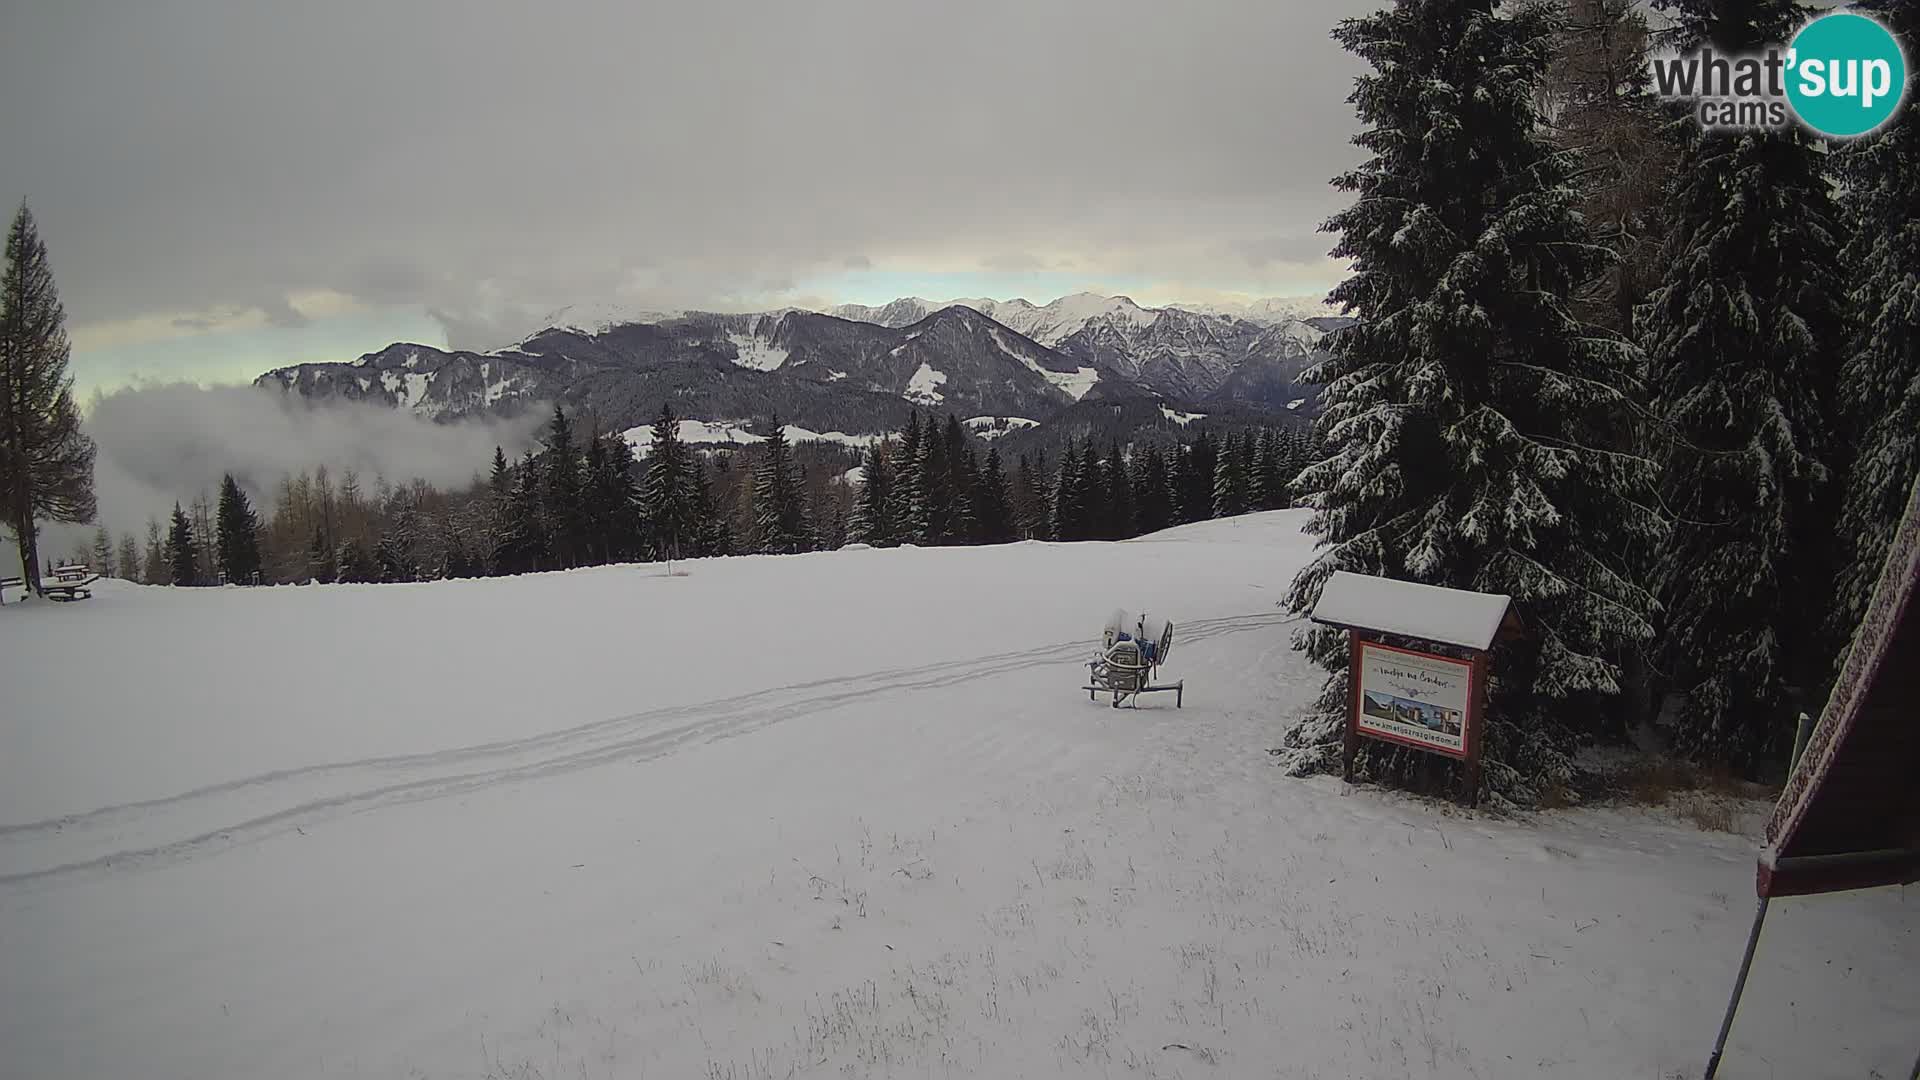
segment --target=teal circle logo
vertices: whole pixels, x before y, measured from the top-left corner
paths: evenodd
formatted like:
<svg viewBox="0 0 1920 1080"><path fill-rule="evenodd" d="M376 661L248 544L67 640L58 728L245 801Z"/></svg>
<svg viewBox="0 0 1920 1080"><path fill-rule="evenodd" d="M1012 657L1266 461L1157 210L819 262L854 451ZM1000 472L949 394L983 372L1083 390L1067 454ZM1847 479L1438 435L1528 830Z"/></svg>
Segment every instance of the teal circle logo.
<svg viewBox="0 0 1920 1080"><path fill-rule="evenodd" d="M1809 22L1791 41L1787 75L1787 98L1800 119L1815 131L1833 137L1854 137L1874 131L1891 118L1906 95L1907 62L1896 36L1875 19L1852 13L1835 13Z"/></svg>

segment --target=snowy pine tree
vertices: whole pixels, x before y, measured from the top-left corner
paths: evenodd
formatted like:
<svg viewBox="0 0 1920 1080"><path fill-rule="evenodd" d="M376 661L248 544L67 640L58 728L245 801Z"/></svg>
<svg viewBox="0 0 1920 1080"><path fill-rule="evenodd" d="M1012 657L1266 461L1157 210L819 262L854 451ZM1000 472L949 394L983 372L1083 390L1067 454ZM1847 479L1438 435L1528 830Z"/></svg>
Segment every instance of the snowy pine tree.
<svg viewBox="0 0 1920 1080"><path fill-rule="evenodd" d="M1172 522L1172 503L1165 458L1160 447L1153 443L1148 443L1136 450L1131 464L1132 498L1136 527L1139 533L1152 533L1167 528Z"/></svg>
<svg viewBox="0 0 1920 1080"><path fill-rule="evenodd" d="M173 510L167 546L171 574L170 583L176 586L191 586L199 583L197 549L190 519L177 501Z"/></svg>
<svg viewBox="0 0 1920 1080"><path fill-rule="evenodd" d="M1664 455L1662 498L1676 525L1659 558L1655 576L1666 616L1662 664L1682 700L1676 735L1682 748L1700 758L1745 764L1789 750L1799 695L1816 703L1835 648L1824 632L1832 606L1834 512L1828 462L1835 453L1828 414L1840 353L1836 216L1820 150L1811 137L1793 130L1691 133L1667 202L1674 225L1663 252L1664 275L1637 319L1636 332L1648 355L1656 413L1673 444ZM1726 56L1749 52L1789 37L1802 15L1792 0L1676 0L1685 46L1707 43Z"/></svg>
<svg viewBox="0 0 1920 1080"><path fill-rule="evenodd" d="M547 431L544 476L546 482L543 504L547 525L549 549L557 564L562 568L580 565L583 560L586 531L583 494L583 465L581 449L574 439L571 421L557 403Z"/></svg>
<svg viewBox="0 0 1920 1080"><path fill-rule="evenodd" d="M978 534L981 542L989 544L1007 543L1017 538L1012 518L1011 491L998 449L990 447L976 487L976 512L978 523Z"/></svg>
<svg viewBox="0 0 1920 1080"><path fill-rule="evenodd" d="M947 471L946 493L947 504L944 516L941 542L951 544L965 544L973 541L977 524L973 502L978 466L962 426L953 414L949 414L944 429L943 450Z"/></svg>
<svg viewBox="0 0 1920 1080"><path fill-rule="evenodd" d="M912 412L899 440L897 453L892 456L894 471L890 513L897 542L922 544L930 525L926 515L927 507L922 496L923 431L917 412Z"/></svg>
<svg viewBox="0 0 1920 1080"><path fill-rule="evenodd" d="M892 513L893 474L886 445L883 440L875 440L866 450L862 471L861 489L856 499L850 530L852 540L878 547L892 546L897 540Z"/></svg>
<svg viewBox="0 0 1920 1080"><path fill-rule="evenodd" d="M1049 529L1053 540L1067 541L1085 539L1086 512L1081 458L1070 441L1063 452L1052 492Z"/></svg>
<svg viewBox="0 0 1920 1080"><path fill-rule="evenodd" d="M1371 66L1352 95L1366 128L1355 141L1373 156L1335 183L1357 199L1325 227L1341 235L1334 255L1352 260L1354 273L1331 294L1359 321L1329 338L1330 357L1308 375L1325 386L1320 427L1330 455L1297 478L1321 552L1296 578L1288 601L1296 614L1312 611L1326 578L1337 569L1511 596L1533 633L1498 650L1485 736L1486 778L1497 793L1523 802L1570 779L1571 725L1594 723L1601 702L1618 691L1619 664L1636 643L1650 637L1653 600L1622 573L1623 536L1650 537L1660 524L1648 506L1652 469L1644 460L1597 449L1598 435L1631 405L1620 389L1636 359L1629 348L1589 336L1569 313L1569 296L1601 269L1601 253L1583 233L1565 157L1544 141L1532 109L1555 23L1539 5L1496 17L1494 0L1399 0L1385 11L1342 22L1335 36ZM1333 765L1349 700L1345 635L1320 629L1301 636L1311 657L1331 672L1313 722L1292 734L1288 764L1297 771ZM1407 780L1414 754L1370 744L1357 764L1361 772Z"/></svg>
<svg viewBox="0 0 1920 1080"><path fill-rule="evenodd" d="M1852 331L1841 376L1839 412L1858 441L1845 479L1843 500L1836 532L1843 549L1830 639L1836 646L1836 668L1865 612L1920 465L1920 214L1920 105L1910 100L1885 128L1845 146L1835 157L1844 190L1842 205L1852 227L1852 238L1839 260L1851 276L1847 299ZM1909 58L1920 58L1920 1L1881 0L1861 7L1877 10L1901 39Z"/></svg>
<svg viewBox="0 0 1920 1080"><path fill-rule="evenodd" d="M1124 539L1137 535L1131 476L1119 444L1116 439L1112 444L1102 472L1106 483L1105 534L1109 539Z"/></svg>
<svg viewBox="0 0 1920 1080"><path fill-rule="evenodd" d="M1217 458L1213 486L1213 517L1220 518L1236 516L1248 512L1249 477L1246 433L1225 435Z"/></svg>
<svg viewBox="0 0 1920 1080"><path fill-rule="evenodd" d="M217 545L220 569L228 582L246 585L258 583L262 565L259 547L259 519L246 495L229 472L222 478L217 513Z"/></svg>
<svg viewBox="0 0 1920 1080"><path fill-rule="evenodd" d="M809 531L803 508L800 480L783 428L776 413L770 422L769 433L761 447L762 454L755 476L755 528L759 551L769 553L791 553L809 549Z"/></svg>
<svg viewBox="0 0 1920 1080"><path fill-rule="evenodd" d="M664 404L652 427L650 448L647 460L647 474L642 493L643 517L649 533L654 559L668 559L681 556L684 548L695 541L696 519L694 472L699 466L678 433L678 422L669 404Z"/></svg>
<svg viewBox="0 0 1920 1080"><path fill-rule="evenodd" d="M1050 522L1051 514L1050 500L1045 493L1047 483L1044 453L1036 463L1023 454L1018 459L1013 484L1013 512L1015 529L1020 538L1045 540L1051 538Z"/></svg>

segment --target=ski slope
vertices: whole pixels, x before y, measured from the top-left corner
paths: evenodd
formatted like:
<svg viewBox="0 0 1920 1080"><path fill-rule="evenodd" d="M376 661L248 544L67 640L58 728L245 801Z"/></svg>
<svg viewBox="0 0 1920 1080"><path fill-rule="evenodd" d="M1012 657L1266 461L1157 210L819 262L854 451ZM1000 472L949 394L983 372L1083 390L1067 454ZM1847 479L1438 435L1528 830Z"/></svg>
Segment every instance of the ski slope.
<svg viewBox="0 0 1920 1080"><path fill-rule="evenodd" d="M195 590L106 587L90 603L0 608L0 1078L1050 1076L1663 1077L1696 1072L1716 1026L1751 913L1753 842L1639 811L1566 811L1512 821L1445 810L1375 789L1284 778L1266 754L1318 687L1278 602L1311 548L1293 511L1188 526L1126 543L855 551L644 566L417 585ZM1920 982L1920 912L1911 889L1776 903L1722 1076L1860 1077L1909 1067ZM1106 709L1076 690L1097 627L1116 605L1168 615L1180 626L1168 676L1187 679L1186 708Z"/></svg>

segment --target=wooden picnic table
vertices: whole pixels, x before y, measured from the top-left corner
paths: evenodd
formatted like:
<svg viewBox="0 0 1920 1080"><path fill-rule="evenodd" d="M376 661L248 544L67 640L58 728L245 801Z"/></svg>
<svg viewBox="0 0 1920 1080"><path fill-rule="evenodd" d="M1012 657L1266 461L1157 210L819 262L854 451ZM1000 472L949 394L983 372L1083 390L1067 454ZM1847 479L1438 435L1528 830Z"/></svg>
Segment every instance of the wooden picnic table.
<svg viewBox="0 0 1920 1080"><path fill-rule="evenodd" d="M78 568L79 573L75 574L72 567L55 568L53 582L42 582L42 592L48 599L63 602L67 602L92 598L90 585L99 579L99 575L90 573L85 567ZM25 580L21 577L0 578L0 594L8 588L25 588Z"/></svg>

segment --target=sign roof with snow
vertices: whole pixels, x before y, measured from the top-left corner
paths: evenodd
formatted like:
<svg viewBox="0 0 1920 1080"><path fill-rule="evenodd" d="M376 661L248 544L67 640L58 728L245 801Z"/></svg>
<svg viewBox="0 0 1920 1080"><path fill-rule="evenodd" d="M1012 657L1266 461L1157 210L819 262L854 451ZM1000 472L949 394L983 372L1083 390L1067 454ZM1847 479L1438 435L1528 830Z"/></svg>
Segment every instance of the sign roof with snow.
<svg viewBox="0 0 1920 1080"><path fill-rule="evenodd" d="M1508 596L1461 590L1338 571L1324 583L1319 601L1310 617L1313 622L1348 629L1376 631L1477 650L1487 650L1510 616L1511 600Z"/></svg>

